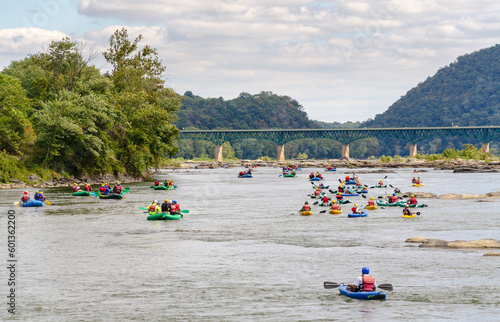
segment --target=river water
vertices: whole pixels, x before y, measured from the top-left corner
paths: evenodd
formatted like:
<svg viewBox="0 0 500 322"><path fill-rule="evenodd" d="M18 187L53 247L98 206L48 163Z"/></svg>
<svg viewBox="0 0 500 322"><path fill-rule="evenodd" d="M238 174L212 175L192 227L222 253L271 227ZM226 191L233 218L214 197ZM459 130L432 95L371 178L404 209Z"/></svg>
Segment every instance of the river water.
<svg viewBox="0 0 500 322"><path fill-rule="evenodd" d="M279 177L279 168L257 168L252 179L237 179L240 168L230 169L165 171L158 179L174 179L178 189L171 191L151 191L151 182L127 184L131 189L124 200L102 200L90 197L70 197L69 188L45 188L44 193L52 205L41 208L11 207L20 198L22 190L0 190L1 221L0 228L0 256L7 267L7 211L12 208L16 213L16 316L7 313L8 272L5 268L0 271L1 320L44 321L119 321L130 320L163 321L327 321L350 319L369 321L443 320L458 321L498 321L500 314L500 257L483 257L487 250L461 250L421 248L403 241L414 236L452 240L500 239L500 199L490 201L420 199L430 207L420 209L421 216L414 219L401 219L402 207L371 210L367 218L347 218L347 211L337 216L318 213L326 208L313 206L314 215L305 218L297 213L313 189L305 177L311 172L323 169L303 169L296 178ZM358 175L363 183L373 185L387 175L385 182L406 191L445 193L480 194L499 190L500 174L453 174L449 171L427 169L419 175L426 185L418 188L411 187L412 169L397 169L395 173ZM340 296L337 289L323 289L323 281L353 283L363 266L368 266L378 283L391 283L394 287L385 301L359 301ZM137 207L146 207L153 199L174 199L191 212L178 221L147 221L145 213ZM339 168L337 172L324 172L326 184L335 185L348 170ZM368 196L386 195L392 189L370 189ZM352 197L351 202L366 203L361 197Z"/></svg>

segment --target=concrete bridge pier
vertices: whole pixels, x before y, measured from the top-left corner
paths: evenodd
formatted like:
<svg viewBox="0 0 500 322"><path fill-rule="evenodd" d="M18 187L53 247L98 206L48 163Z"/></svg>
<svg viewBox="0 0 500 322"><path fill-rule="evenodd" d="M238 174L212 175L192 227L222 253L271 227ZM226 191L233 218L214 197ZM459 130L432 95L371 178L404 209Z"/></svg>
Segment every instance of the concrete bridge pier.
<svg viewBox="0 0 500 322"><path fill-rule="evenodd" d="M222 145L216 145L215 148L215 162L221 162L223 161L222 154Z"/></svg>
<svg viewBox="0 0 500 322"><path fill-rule="evenodd" d="M409 157L412 158L416 156L417 152L417 144L410 144L410 146Z"/></svg>
<svg viewBox="0 0 500 322"><path fill-rule="evenodd" d="M349 144L342 144L342 154L341 158L344 159L349 159Z"/></svg>
<svg viewBox="0 0 500 322"><path fill-rule="evenodd" d="M277 145L277 160L278 162L283 161L285 161L284 149L284 145Z"/></svg>
<svg viewBox="0 0 500 322"><path fill-rule="evenodd" d="M490 152L489 147L489 143L482 143L482 150L484 153L488 153Z"/></svg>

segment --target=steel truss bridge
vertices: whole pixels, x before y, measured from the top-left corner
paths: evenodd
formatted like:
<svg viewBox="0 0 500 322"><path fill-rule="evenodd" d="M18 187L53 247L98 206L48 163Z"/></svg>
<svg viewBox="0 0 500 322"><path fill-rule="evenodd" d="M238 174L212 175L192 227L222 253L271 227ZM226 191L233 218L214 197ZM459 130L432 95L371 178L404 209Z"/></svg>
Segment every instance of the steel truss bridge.
<svg viewBox="0 0 500 322"><path fill-rule="evenodd" d="M474 139L482 143L482 148L484 152L489 152L489 143L494 140L500 138L500 126L481 126L479 127L436 127L392 128L371 128L349 129L288 129L278 130L274 129L266 130L186 130L180 131L180 139L194 139L210 141L216 145L215 152L215 161L222 161L222 154L221 145L227 141L246 139L260 139L269 140L277 144L277 161L284 161L284 144L291 141L299 139L314 138L332 139L342 143L342 158L349 158L349 143L361 139L374 137L378 139L390 138L404 140L410 144L410 158L417 154L416 144L423 140L436 137L464 137Z"/></svg>

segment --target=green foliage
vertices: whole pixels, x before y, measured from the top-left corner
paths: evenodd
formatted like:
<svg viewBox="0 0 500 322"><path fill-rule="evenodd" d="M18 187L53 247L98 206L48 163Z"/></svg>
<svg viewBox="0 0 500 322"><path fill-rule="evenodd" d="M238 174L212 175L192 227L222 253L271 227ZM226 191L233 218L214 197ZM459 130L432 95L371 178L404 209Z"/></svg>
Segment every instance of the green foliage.
<svg viewBox="0 0 500 322"><path fill-rule="evenodd" d="M30 122L28 118L28 114L31 110L30 102L24 90L17 79L0 72L0 149L5 150L10 153L18 154L22 154L22 150L33 138L33 130Z"/></svg>
<svg viewBox="0 0 500 322"><path fill-rule="evenodd" d="M383 155L379 158L379 162L384 163L388 163L392 161L392 157L391 156L387 156Z"/></svg>
<svg viewBox="0 0 500 322"><path fill-rule="evenodd" d="M305 153L300 153L297 155L297 159L303 159L301 160L308 159L308 155Z"/></svg>
<svg viewBox="0 0 500 322"><path fill-rule="evenodd" d="M221 147L222 147L222 154L223 160L236 160L235 152L230 143L231 142L224 142Z"/></svg>

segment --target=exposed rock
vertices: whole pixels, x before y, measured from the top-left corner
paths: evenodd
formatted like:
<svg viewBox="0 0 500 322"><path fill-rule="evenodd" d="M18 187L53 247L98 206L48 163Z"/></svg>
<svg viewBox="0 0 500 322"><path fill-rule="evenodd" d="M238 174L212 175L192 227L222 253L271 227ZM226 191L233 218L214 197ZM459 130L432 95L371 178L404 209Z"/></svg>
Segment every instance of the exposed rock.
<svg viewBox="0 0 500 322"><path fill-rule="evenodd" d="M423 243L427 241L428 239L423 237L415 236L417 237L412 237L407 239L405 242L414 243Z"/></svg>
<svg viewBox="0 0 500 322"><path fill-rule="evenodd" d="M500 169L492 169L491 167L475 168L467 167L463 167L461 168L457 168L453 170L453 173L495 173L500 172Z"/></svg>
<svg viewBox="0 0 500 322"><path fill-rule="evenodd" d="M500 198L500 192L489 192L491 193L487 193L486 195L491 198Z"/></svg>
<svg viewBox="0 0 500 322"><path fill-rule="evenodd" d="M500 252L487 252L489 253L486 253L482 256L500 256Z"/></svg>
<svg viewBox="0 0 500 322"><path fill-rule="evenodd" d="M437 197L439 199L479 199L496 198L500 198L500 193L498 192L492 192L490 193L478 195L455 194L444 194Z"/></svg>
<svg viewBox="0 0 500 322"><path fill-rule="evenodd" d="M24 182L20 180L15 178L10 178L10 182L15 183L21 183Z"/></svg>
<svg viewBox="0 0 500 322"><path fill-rule="evenodd" d="M492 200L479 199L479 200L474 201L476 202L493 202L493 200Z"/></svg>
<svg viewBox="0 0 500 322"><path fill-rule="evenodd" d="M412 194L416 197L414 198L436 198L437 196L437 195L433 193L423 192L406 192L402 194L405 195L411 196Z"/></svg>
<svg viewBox="0 0 500 322"><path fill-rule="evenodd" d="M27 180L28 179L31 181L37 181L41 180L36 174L32 174L32 175L27 176Z"/></svg>
<svg viewBox="0 0 500 322"><path fill-rule="evenodd" d="M432 247L451 248L455 249L462 248L500 248L500 241L495 239L485 239L470 241L457 240L453 241L447 241L439 239L428 239L421 237L413 237L406 240L405 242L421 243L418 247Z"/></svg>
<svg viewBox="0 0 500 322"><path fill-rule="evenodd" d="M49 186L48 187L56 185L51 181L46 181L42 184L45 186Z"/></svg>

